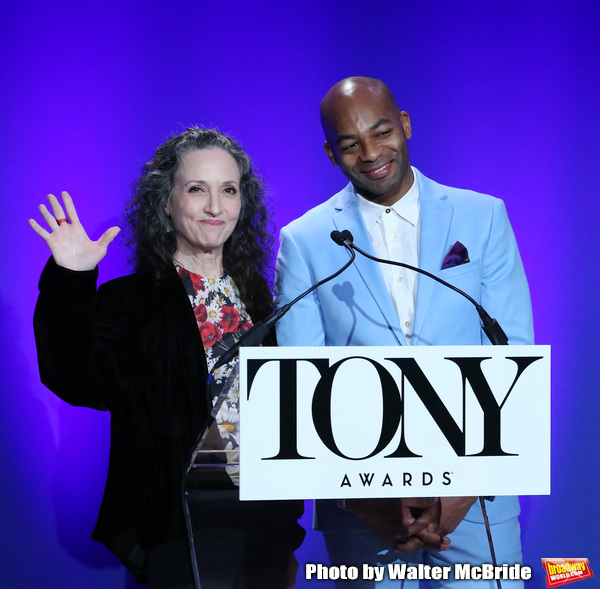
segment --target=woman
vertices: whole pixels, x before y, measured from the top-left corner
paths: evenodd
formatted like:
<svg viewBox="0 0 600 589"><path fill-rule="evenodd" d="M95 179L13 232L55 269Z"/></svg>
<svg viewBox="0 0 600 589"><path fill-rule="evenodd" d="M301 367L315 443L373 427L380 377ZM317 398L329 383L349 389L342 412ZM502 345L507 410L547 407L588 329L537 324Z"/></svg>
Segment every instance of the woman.
<svg viewBox="0 0 600 589"><path fill-rule="evenodd" d="M207 373L222 351L230 347L253 322L264 318L271 310L271 295L265 276L272 239L266 230L267 215L263 201L263 186L238 143L218 131L193 127L169 139L159 147L136 183L127 211L135 254L135 274L108 282L96 290L97 265L120 228L109 228L96 243L87 238L69 194L62 193L64 207L50 194L51 213L43 204L38 208L51 230L47 231L32 219L29 224L48 243L52 256L42 274L34 322L42 382L68 403L111 411L111 448L106 487L93 537L115 552L137 579L154 587L193 587L182 505L182 473L199 433L203 430L212 405L206 387ZM260 564L246 575L239 573L257 560L256 543L276 541L262 555L271 576L258 586L285 587L290 553L300 544L303 534L296 521L303 509L299 502L273 502L265 506L235 502L237 518L261 524L226 536L232 579L216 579L227 586L253 587L253 575L265 576ZM218 421L225 444L235 444L236 398L232 396L225 401ZM207 566L219 558L208 554L214 544L204 541L199 560ZM212 586L212 575L219 576L220 564L202 578L203 588ZM262 536L249 538L259 527Z"/></svg>

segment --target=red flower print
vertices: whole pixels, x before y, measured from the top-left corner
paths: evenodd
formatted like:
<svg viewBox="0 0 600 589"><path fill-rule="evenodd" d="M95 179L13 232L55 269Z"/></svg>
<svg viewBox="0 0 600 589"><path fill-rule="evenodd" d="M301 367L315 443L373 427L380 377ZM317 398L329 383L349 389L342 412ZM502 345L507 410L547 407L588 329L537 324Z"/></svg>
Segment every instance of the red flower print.
<svg viewBox="0 0 600 589"><path fill-rule="evenodd" d="M222 314L220 325L224 333L232 333L236 332L239 326L239 315L237 310L232 306L223 305L221 310Z"/></svg>
<svg viewBox="0 0 600 589"><path fill-rule="evenodd" d="M253 325L251 321L245 321L242 325L242 330L244 331L248 331Z"/></svg>
<svg viewBox="0 0 600 589"><path fill-rule="evenodd" d="M199 327L200 334L205 348L212 347L222 337L222 333L220 329L215 325L209 322L204 322Z"/></svg>
<svg viewBox="0 0 600 589"><path fill-rule="evenodd" d="M204 291L204 286L202 278L203 277L199 275L191 272L189 274L191 279L194 290L196 293Z"/></svg>
<svg viewBox="0 0 600 589"><path fill-rule="evenodd" d="M207 313L206 308L204 304L199 304L199 305L195 307L194 312L195 313L196 321L200 324L206 321L207 317Z"/></svg>

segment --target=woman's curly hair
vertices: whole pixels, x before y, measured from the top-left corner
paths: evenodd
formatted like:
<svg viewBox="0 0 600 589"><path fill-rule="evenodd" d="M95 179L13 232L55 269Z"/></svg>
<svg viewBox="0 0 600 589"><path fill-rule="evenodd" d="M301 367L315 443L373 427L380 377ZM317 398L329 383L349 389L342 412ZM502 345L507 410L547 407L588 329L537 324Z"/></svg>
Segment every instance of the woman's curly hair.
<svg viewBox="0 0 600 589"><path fill-rule="evenodd" d="M265 191L263 179L253 172L251 160L236 141L216 130L197 127L190 127L180 134L172 136L156 149L153 159L144 165L141 175L134 184L133 195L126 208L126 217L130 230L129 244L134 250L135 271L148 273L160 279L173 272L173 259L176 249L176 236L172 220L165 212L165 206L170 200L177 171L185 154L193 150L222 149L231 155L236 162L240 173L241 212L235 229L224 245L223 256L223 267L236 283L243 301L252 318L256 321L268 315L272 309L272 300L268 279L272 270L272 249L274 240L269 230L271 222L270 215L265 205Z"/></svg>

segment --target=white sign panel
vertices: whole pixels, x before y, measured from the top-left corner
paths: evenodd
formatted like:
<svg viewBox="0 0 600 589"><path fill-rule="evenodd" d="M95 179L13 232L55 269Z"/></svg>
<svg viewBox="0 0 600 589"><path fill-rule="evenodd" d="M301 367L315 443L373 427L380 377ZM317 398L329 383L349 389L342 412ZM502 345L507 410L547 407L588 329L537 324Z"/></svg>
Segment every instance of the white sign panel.
<svg viewBox="0 0 600 589"><path fill-rule="evenodd" d="M241 349L240 427L241 439L240 496L242 500L389 497L523 495L550 493L550 347L546 346L419 346L411 347L269 347Z"/></svg>

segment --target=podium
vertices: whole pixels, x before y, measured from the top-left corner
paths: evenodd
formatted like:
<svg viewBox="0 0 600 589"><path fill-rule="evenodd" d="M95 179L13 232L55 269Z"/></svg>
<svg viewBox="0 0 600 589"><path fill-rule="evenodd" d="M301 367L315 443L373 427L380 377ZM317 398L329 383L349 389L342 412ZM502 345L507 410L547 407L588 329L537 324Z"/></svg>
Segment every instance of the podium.
<svg viewBox="0 0 600 589"><path fill-rule="evenodd" d="M550 494L550 351L548 346L426 346L406 348L351 347L285 348L242 348L240 356L240 459L214 442L218 439L211 425L203 435L185 477L185 501L198 587L202 587L203 568L219 564L213 548L228 545L232 537L219 535L219 529L242 522L236 543L254 545L253 559L258 561L274 546L267 537L252 536L264 521L274 520L273 510L285 500ZM270 586L251 579L270 571L247 570L232 587ZM285 571L279 570L270 587L285 587ZM239 466L239 493L231 475ZM230 554L245 566L244 554ZM213 409L213 420L218 412L219 399ZM210 555L199 562L198 554Z"/></svg>

